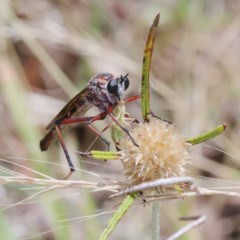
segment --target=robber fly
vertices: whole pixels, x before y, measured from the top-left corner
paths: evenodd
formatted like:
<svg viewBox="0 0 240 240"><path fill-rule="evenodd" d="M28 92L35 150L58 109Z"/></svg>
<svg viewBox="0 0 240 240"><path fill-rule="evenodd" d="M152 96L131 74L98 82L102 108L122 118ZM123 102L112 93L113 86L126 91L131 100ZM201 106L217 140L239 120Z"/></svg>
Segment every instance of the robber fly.
<svg viewBox="0 0 240 240"><path fill-rule="evenodd" d="M72 162L63 139L62 134L62 130L69 124L80 122L84 122L87 123L88 127L92 130L106 143L109 149L110 144L98 131L91 126L93 122L104 119L107 115L129 136L134 144L138 146L134 140L129 133L128 130L121 125L112 113L115 106L122 100L122 96L125 90L129 87L129 83L128 74L124 76L116 77L109 73L101 73L91 78L85 88L65 105L63 108L50 123L46 128L48 131L44 138L40 142L40 149L43 151L47 150L52 141L57 137L58 137L66 157L70 169L70 173L65 177L68 178L75 169ZM99 110L101 114L91 117L84 117L84 114L95 105ZM125 100L125 102L129 102L139 98L139 96L135 96Z"/></svg>

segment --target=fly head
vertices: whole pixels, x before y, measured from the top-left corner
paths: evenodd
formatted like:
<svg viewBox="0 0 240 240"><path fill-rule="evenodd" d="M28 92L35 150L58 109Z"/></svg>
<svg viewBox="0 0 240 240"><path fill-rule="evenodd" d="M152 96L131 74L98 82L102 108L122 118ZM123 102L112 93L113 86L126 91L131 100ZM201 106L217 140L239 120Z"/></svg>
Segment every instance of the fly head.
<svg viewBox="0 0 240 240"><path fill-rule="evenodd" d="M109 81L109 83L107 85L107 91L112 94L120 98L123 94L125 90L129 87L129 83L128 74L127 74L124 76L120 75L122 76L113 79Z"/></svg>

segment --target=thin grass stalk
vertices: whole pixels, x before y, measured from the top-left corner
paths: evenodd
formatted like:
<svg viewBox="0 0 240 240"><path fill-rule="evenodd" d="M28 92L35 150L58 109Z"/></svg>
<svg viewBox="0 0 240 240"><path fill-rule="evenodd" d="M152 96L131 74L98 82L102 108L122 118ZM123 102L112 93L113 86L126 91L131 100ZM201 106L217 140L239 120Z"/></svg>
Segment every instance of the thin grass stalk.
<svg viewBox="0 0 240 240"><path fill-rule="evenodd" d="M151 239L154 240L159 240L160 238L160 202L156 202L152 204L152 219L151 223L152 221L151 232Z"/></svg>

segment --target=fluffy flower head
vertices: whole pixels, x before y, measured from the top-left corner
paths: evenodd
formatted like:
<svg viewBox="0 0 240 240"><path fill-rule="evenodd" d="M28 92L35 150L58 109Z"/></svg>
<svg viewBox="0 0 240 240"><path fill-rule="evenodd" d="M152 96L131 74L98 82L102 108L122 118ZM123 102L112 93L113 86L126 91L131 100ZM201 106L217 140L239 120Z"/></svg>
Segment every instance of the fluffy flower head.
<svg viewBox="0 0 240 240"><path fill-rule="evenodd" d="M166 123L157 119L151 119L152 122L135 125L134 128L130 129L130 134L140 147L135 146L129 138L125 137L120 141L119 146L122 151L122 160L125 170L125 175L128 181L132 184L138 184L155 180L162 178L186 176L185 164L189 161L190 157L188 150L190 145L182 135L178 134L173 124Z"/></svg>

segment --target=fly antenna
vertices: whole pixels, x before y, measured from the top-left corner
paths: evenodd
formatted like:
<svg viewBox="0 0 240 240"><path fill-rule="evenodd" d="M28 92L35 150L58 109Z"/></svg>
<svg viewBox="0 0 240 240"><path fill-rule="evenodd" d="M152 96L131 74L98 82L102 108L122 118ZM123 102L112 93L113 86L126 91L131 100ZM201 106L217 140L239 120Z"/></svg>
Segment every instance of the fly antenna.
<svg viewBox="0 0 240 240"><path fill-rule="evenodd" d="M124 76L121 75L120 78L121 79L120 82L121 83L128 77L129 73L128 73Z"/></svg>

